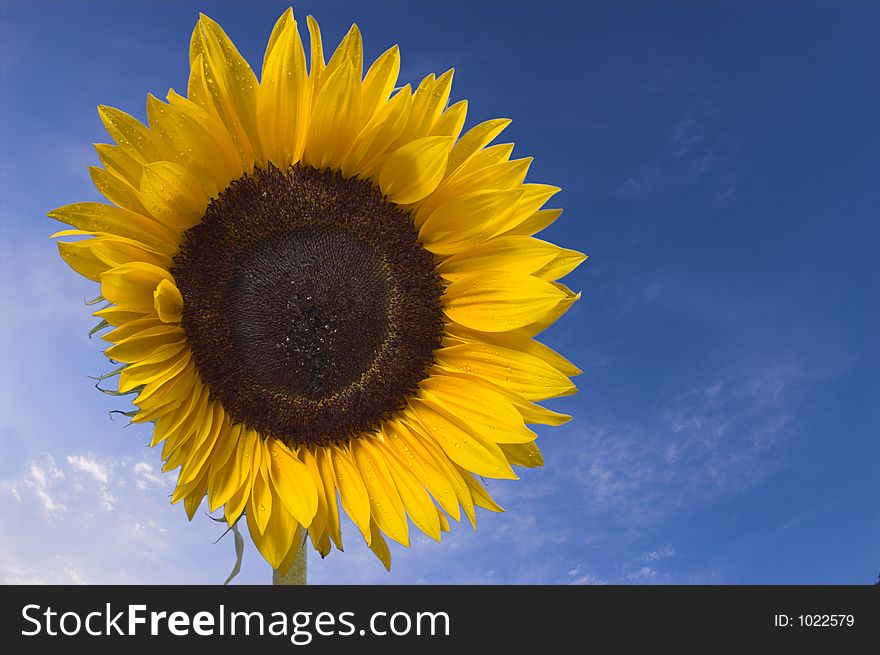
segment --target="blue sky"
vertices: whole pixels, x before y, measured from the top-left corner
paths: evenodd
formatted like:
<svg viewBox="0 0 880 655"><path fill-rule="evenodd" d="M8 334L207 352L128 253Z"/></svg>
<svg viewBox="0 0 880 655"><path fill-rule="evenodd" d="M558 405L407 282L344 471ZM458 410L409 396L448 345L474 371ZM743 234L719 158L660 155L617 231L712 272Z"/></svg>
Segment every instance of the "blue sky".
<svg viewBox="0 0 880 655"><path fill-rule="evenodd" d="M552 403L576 419L561 429L539 431L547 467L523 473L519 482L489 482L506 514L481 513L477 533L461 524L439 544L418 538L411 549L393 548L394 567L388 575L347 526L347 552L309 560L312 583L870 583L880 571L880 354L876 337L880 323L880 7L867 3L556 3L444 2L432 9L424 2L298 2L296 15L315 14L325 34L325 49L357 21L370 58L399 42L405 82L456 67L453 100L470 100L469 124L501 115L515 120L505 135L520 156L535 156L529 180L557 184L565 213L545 238L589 253L590 260L566 280L585 297L544 339L584 368L579 395ZM159 454L146 448L148 430L108 418L123 402L97 393L86 376L108 371L83 300L96 295L95 286L64 267L47 236L58 227L43 214L66 202L99 199L85 167L98 161L90 144L107 141L94 106L107 103L144 118L146 94L186 89L188 36L201 9L220 22L252 64L259 64L268 33L287 4L271 2L4 2L0 43L0 513L0 582L214 583L223 581L232 564L232 541L205 515L188 524L181 508L167 503L173 476L161 476ZM269 581L269 567L250 546L238 582Z"/></svg>

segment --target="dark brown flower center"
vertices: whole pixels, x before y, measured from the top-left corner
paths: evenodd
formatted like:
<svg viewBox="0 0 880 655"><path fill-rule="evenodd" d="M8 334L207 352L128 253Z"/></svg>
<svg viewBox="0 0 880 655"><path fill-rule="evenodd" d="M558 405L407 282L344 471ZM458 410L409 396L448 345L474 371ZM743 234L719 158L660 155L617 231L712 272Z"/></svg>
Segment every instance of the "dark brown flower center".
<svg viewBox="0 0 880 655"><path fill-rule="evenodd" d="M235 420L294 445L338 443L376 429L383 420L402 407L426 374L442 335L441 287L431 254L420 245L409 213L391 202L368 180L345 179L339 173L298 165L283 172L273 167L241 177L210 204L202 222L187 231L172 272L184 299L183 323L201 378Z"/></svg>

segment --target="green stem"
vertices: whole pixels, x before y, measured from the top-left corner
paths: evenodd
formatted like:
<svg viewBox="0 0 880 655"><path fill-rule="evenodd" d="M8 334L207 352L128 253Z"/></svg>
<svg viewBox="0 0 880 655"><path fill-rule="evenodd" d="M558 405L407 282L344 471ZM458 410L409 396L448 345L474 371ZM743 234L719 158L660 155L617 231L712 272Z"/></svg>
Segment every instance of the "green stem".
<svg viewBox="0 0 880 655"><path fill-rule="evenodd" d="M307 540L305 534L291 566L287 573L282 575L277 569L273 571L273 585L307 585L307 555L306 544Z"/></svg>

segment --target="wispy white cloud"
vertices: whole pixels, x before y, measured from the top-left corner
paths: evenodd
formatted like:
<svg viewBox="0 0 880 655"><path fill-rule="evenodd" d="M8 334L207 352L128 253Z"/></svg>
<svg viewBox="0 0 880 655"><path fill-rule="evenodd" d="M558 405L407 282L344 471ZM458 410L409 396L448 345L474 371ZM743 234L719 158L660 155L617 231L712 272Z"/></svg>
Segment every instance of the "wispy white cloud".
<svg viewBox="0 0 880 655"><path fill-rule="evenodd" d="M640 561L648 563L657 561L672 557L675 555L675 551L672 547L667 545L659 549L650 551L639 557Z"/></svg>
<svg viewBox="0 0 880 655"><path fill-rule="evenodd" d="M502 515L480 514L476 536L465 526L455 526L442 545L417 540L410 551L393 545L394 569L388 576L350 530L344 558L334 555L316 566L315 577L323 582L381 583L406 581L491 583L496 582L578 584L671 582L694 579L681 571L675 545L661 542L645 549L646 541L675 515L683 516L720 500L743 493L785 461L776 456L798 428L793 416L810 387L813 372L780 354L777 359L740 360L707 373L696 385L686 378L669 387L643 412L630 415L626 420L594 420L589 427L571 427L566 440L578 448L547 448L547 469L531 472L517 483L490 482L490 491L509 512ZM609 544L624 545L618 554L609 551ZM510 554L499 560L498 551Z"/></svg>
<svg viewBox="0 0 880 655"><path fill-rule="evenodd" d="M570 585L603 585L607 583L600 578L582 571L581 564L572 569L567 572Z"/></svg>
<svg viewBox="0 0 880 655"><path fill-rule="evenodd" d="M67 507L58 500L53 487L56 480L64 479L64 473L56 467L54 459L50 455L45 455L37 461L33 461L29 464L27 473L18 479L0 481L0 491L7 493L18 503L25 503L32 500L31 496L35 497L47 518L51 519L65 512Z"/></svg>
<svg viewBox="0 0 880 655"><path fill-rule="evenodd" d="M641 582L653 579L657 577L657 571L653 568L646 565L636 571L629 573L626 577L628 580Z"/></svg>
<svg viewBox="0 0 880 655"><path fill-rule="evenodd" d="M143 583L180 580L180 570L190 570L189 582L221 582L231 564L231 548L210 545L223 531L220 526L203 517L190 527L180 506L171 506L168 499L173 477L158 478L164 490L153 483L148 493L142 492L135 482L157 477L146 453L143 458L97 456L75 453L56 457L44 455L28 463L20 475L0 481L0 500L6 501L0 518L0 581L7 583ZM201 562L199 569L191 570L195 561ZM251 556L251 568L260 561Z"/></svg>
<svg viewBox="0 0 880 655"><path fill-rule="evenodd" d="M68 463L75 469L86 473L92 476L98 482L104 484L108 483L108 468L87 456L79 455L68 455L66 458Z"/></svg>
<svg viewBox="0 0 880 655"><path fill-rule="evenodd" d="M132 472L135 477L135 483L138 488L145 491L149 485L160 487L167 483L156 473L152 464L143 461L135 463L132 467Z"/></svg>
<svg viewBox="0 0 880 655"><path fill-rule="evenodd" d="M779 466L782 460L774 455L796 430L798 409L806 396L814 372L783 357L779 361L741 362L709 377L709 382L666 392L655 402L659 408L630 417L626 422L596 421L589 427L581 429L574 473L589 507L596 511L612 510L620 521L655 522L676 511L687 511L723 496L741 492Z"/></svg>
<svg viewBox="0 0 880 655"><path fill-rule="evenodd" d="M106 511L111 511L114 509L114 505L117 501L117 498L106 488L102 488L100 491L100 506Z"/></svg>
<svg viewBox="0 0 880 655"><path fill-rule="evenodd" d="M617 186L616 192L623 197L638 198L663 191L695 186L699 182L701 191L709 191L706 200L715 205L723 203L733 195L736 187L736 174L734 158L738 142L737 137L725 123L725 104L723 92L719 87L695 82L683 74L664 77L664 83L654 87L647 86L642 93L652 98L650 102L666 107L666 115L657 117L653 123L656 127L645 134L646 141L637 158L631 162L631 168Z"/></svg>
<svg viewBox="0 0 880 655"><path fill-rule="evenodd" d="M55 556L48 561L41 563L40 567L21 565L13 562L0 565L0 583L8 585L78 584L89 584L90 580L82 572L70 559L59 556Z"/></svg>

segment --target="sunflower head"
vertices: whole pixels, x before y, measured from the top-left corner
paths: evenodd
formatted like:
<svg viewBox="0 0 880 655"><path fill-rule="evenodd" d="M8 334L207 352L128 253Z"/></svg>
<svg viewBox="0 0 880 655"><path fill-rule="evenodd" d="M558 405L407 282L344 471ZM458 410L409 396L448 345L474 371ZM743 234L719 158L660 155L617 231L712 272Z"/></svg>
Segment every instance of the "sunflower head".
<svg viewBox="0 0 880 655"><path fill-rule="evenodd" d="M201 15L190 41L190 74L186 96L170 90L166 102L147 96L147 125L116 109L100 106L99 114L115 144L96 145L102 167L91 167L92 179L109 203L77 203L56 209L48 215L73 227L53 236L85 238L59 242L60 255L75 271L100 284L98 316L108 358L118 363L117 392L133 396L132 421L154 424L152 446L161 445L165 471L179 470L172 502L183 502L190 519L204 500L232 525L244 514L254 543L272 566L284 572L293 560L304 529L321 556L342 545L340 505L387 568L391 565L385 537L409 545L409 521L435 540L464 514L475 526L475 506L501 512L478 478L516 478L512 466L539 467L543 462L529 424L559 425L569 419L535 402L572 393L578 368L533 338L564 313L579 296L557 281L586 257L533 237L562 213L542 208L559 188L524 182L531 159L512 159L512 144L491 145L510 121L488 120L463 133L467 101L449 105L452 71L423 79L416 89L396 86L401 61L395 45L364 71L361 36L355 25L326 62L318 24L309 16L310 63L291 9L278 20L269 39L259 80L218 24Z"/></svg>

